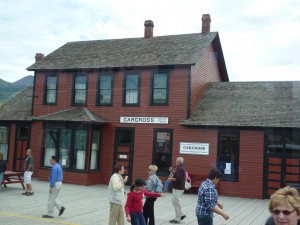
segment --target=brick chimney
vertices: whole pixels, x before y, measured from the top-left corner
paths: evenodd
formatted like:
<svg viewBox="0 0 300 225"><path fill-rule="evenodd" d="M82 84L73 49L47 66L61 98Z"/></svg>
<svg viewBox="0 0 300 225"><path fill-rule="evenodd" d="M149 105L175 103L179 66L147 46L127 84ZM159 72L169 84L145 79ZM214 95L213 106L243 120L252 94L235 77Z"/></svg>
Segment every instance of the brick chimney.
<svg viewBox="0 0 300 225"><path fill-rule="evenodd" d="M154 25L152 20L146 20L144 24L145 28L144 35L145 38L149 38L153 37L153 29Z"/></svg>
<svg viewBox="0 0 300 225"><path fill-rule="evenodd" d="M35 58L35 62L41 61L44 57L44 54L40 53L36 53Z"/></svg>
<svg viewBox="0 0 300 225"><path fill-rule="evenodd" d="M211 18L209 14L203 14L202 17L202 33L204 33L205 34L210 32L210 28Z"/></svg>

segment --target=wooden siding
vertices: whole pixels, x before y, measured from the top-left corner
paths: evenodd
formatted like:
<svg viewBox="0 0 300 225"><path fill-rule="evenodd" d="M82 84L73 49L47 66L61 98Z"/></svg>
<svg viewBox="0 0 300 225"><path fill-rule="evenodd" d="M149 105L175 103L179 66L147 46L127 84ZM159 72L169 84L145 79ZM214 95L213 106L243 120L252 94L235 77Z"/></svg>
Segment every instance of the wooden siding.
<svg viewBox="0 0 300 225"><path fill-rule="evenodd" d="M175 69L169 71L169 102L168 106L149 106L150 94L150 88L151 78L154 70L149 70L133 71L140 74L141 78L140 106L122 106L122 92L124 72L120 71L114 73L114 83L113 106L96 106L96 92L98 73L94 72L88 73L88 83L87 106L89 110L105 119L109 124L103 126L102 132L100 156L100 169L99 176L86 174L86 182L90 184L96 182L107 183L112 173L113 164L114 142L114 133L116 127L135 127L135 135L133 170L133 180L137 177L143 177L147 176L147 166L153 163L152 162L153 129L157 128L180 129L178 121L185 118L187 102L188 75L189 69ZM34 116L38 116L75 107L71 105L72 93L73 73L60 73L58 81L58 98L57 105L43 105L44 85L47 74L39 73L36 77L35 95ZM169 117L169 125L149 124L119 124L120 116L138 116ZM32 140L32 145L41 151L41 145L43 138L40 137L42 128L33 126L33 131L32 136L36 136L37 140Z"/></svg>
<svg viewBox="0 0 300 225"><path fill-rule="evenodd" d="M15 142L16 128L16 124L14 123L12 123L8 126L10 134L9 135L9 140L8 151L8 155L7 170L12 171L13 169L13 162L14 156Z"/></svg>
<svg viewBox="0 0 300 225"><path fill-rule="evenodd" d="M207 85L210 82L216 82L221 81L221 77L220 72L218 68L218 64L214 57L215 57L214 50L212 45L210 45L210 46L202 57L200 61L194 66L192 66L191 81L191 106L190 104L191 114L195 109L195 108L205 91L206 91Z"/></svg>
<svg viewBox="0 0 300 225"><path fill-rule="evenodd" d="M119 117L123 114L138 116L157 116L169 114L172 111L179 111L175 113L180 116L176 120L185 118L186 104L187 97L188 77L189 69L174 69L169 72L170 79L169 84L169 106L149 106L150 94L150 84L152 75L155 70L147 70L133 71L139 73L141 77L140 106L122 106L122 92L124 72L121 71L113 73L114 79L113 106L96 106L96 89L98 76L98 72L93 72L87 73L88 77L88 86L87 103L86 107L91 111L106 119L110 122L119 121ZM76 107L72 105L72 93L73 73L59 73L58 86L58 94L57 105L44 105L44 87L46 74L42 73L38 73L36 76L36 83L34 88L35 98L33 115L38 116Z"/></svg>

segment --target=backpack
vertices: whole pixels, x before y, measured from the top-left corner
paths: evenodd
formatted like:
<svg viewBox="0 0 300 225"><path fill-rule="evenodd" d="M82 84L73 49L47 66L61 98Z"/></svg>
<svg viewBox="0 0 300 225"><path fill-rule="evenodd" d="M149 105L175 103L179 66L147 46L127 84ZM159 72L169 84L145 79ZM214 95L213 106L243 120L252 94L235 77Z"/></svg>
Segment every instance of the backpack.
<svg viewBox="0 0 300 225"><path fill-rule="evenodd" d="M156 184L154 188L154 192L161 193L162 191L163 185L161 180L157 177Z"/></svg>

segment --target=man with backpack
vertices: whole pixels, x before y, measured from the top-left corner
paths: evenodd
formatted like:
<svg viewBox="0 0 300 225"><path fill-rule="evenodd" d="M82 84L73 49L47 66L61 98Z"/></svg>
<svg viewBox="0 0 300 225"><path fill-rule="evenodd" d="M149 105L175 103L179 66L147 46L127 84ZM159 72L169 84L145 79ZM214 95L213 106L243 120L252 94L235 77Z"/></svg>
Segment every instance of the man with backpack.
<svg viewBox="0 0 300 225"><path fill-rule="evenodd" d="M181 209L181 205L180 203L185 189L186 173L186 172L183 166L184 159L182 157L178 157L176 160L176 166L177 168L172 178L168 178L172 183L172 195L173 193L172 202L173 206L175 210L175 218L169 221L170 223L179 224L181 220L182 220L187 216L183 214L183 213Z"/></svg>

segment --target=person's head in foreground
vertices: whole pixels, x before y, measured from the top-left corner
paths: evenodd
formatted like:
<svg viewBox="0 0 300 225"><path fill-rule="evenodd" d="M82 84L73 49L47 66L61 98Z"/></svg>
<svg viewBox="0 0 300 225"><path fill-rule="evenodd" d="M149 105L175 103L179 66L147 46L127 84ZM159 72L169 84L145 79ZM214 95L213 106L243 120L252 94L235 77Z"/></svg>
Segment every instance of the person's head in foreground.
<svg viewBox="0 0 300 225"><path fill-rule="evenodd" d="M146 184L144 180L140 178L138 178L134 181L136 182L131 186L130 190L133 191L134 191L138 192L142 190Z"/></svg>
<svg viewBox="0 0 300 225"><path fill-rule="evenodd" d="M276 225L297 225L298 221L300 217L300 198L297 189L289 187L285 187L276 191L275 193L271 195L269 205L269 210L272 214Z"/></svg>

